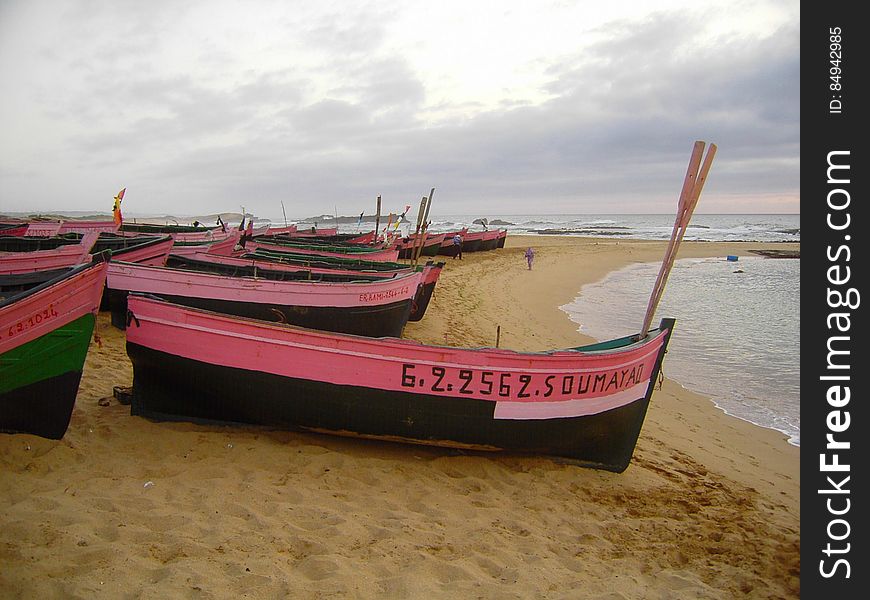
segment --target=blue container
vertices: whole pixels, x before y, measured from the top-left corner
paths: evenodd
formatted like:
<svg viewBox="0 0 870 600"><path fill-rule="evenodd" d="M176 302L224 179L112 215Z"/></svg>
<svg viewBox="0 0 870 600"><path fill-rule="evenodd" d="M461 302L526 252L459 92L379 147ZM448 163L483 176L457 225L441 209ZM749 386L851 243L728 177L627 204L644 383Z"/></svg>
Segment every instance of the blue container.
<svg viewBox="0 0 870 600"><path fill-rule="evenodd" d="M732 255L728 255L727 258L728 262L729 261L735 262L738 261L738 256Z"/></svg>

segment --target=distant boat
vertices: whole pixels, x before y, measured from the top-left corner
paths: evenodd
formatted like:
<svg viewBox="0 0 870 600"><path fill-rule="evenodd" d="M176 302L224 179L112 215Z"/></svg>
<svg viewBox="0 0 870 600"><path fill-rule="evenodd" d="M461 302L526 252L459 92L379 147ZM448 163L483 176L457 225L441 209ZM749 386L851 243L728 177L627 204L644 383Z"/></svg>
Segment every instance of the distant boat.
<svg viewBox="0 0 870 600"><path fill-rule="evenodd" d="M419 256L437 256L445 236L445 233L426 233L420 252ZM419 234L411 234L409 237L399 239L396 243L396 246L399 251L399 259L408 259L413 258L413 253L417 243L419 245Z"/></svg>
<svg viewBox="0 0 870 600"><path fill-rule="evenodd" d="M90 231L77 240L58 237L45 238L37 237L0 237L0 275L32 272L58 269L89 261L91 249L100 234L96 231Z"/></svg>
<svg viewBox="0 0 870 600"><path fill-rule="evenodd" d="M131 323L127 330L127 349L134 371L131 413L157 419L242 423L470 449L531 453L571 458L585 465L620 472L629 464L661 366L673 324L669 319L640 339L626 337L584 347L549 352L526 353L488 348L470 349L430 346L406 340L368 338L324 332L220 314L134 294L128 299Z"/></svg>
<svg viewBox="0 0 870 600"><path fill-rule="evenodd" d="M0 431L8 433L27 433L53 439L61 439L68 428L92 334L108 266L103 255L98 255L93 262L63 269L0 276Z"/></svg>
<svg viewBox="0 0 870 600"><path fill-rule="evenodd" d="M287 253L362 259L395 262L398 258L399 251L395 248L372 247L352 244L346 245L307 243L301 238L294 242L261 242L255 237L245 243L245 251L252 251L261 250L276 253L283 252ZM212 245L207 251L214 253L233 254L235 245L233 238Z"/></svg>
<svg viewBox="0 0 870 600"><path fill-rule="evenodd" d="M96 231L102 233L114 233L118 231L120 224L110 220L97 221L89 220L66 220L61 223L58 232L59 235L70 233L74 233L83 234L92 231Z"/></svg>
<svg viewBox="0 0 870 600"><path fill-rule="evenodd" d="M146 235L131 237L120 236L102 232L92 247L91 252L95 254L104 250L111 250L113 260L117 260L156 266L164 265L174 244L174 240L171 235Z"/></svg>
<svg viewBox="0 0 870 600"><path fill-rule="evenodd" d="M19 222L0 222L0 236L16 236L14 237L24 236L28 228L28 224Z"/></svg>

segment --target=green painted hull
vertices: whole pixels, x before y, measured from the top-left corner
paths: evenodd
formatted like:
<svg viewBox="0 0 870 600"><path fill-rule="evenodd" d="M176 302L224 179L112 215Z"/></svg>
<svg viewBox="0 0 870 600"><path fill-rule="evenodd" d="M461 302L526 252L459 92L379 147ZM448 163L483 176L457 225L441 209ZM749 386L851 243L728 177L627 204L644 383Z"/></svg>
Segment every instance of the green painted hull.
<svg viewBox="0 0 870 600"><path fill-rule="evenodd" d="M30 433L59 440L67 429L77 393L82 371L93 331L95 319L93 314L89 313L38 338L0 355L0 431L16 433Z"/></svg>

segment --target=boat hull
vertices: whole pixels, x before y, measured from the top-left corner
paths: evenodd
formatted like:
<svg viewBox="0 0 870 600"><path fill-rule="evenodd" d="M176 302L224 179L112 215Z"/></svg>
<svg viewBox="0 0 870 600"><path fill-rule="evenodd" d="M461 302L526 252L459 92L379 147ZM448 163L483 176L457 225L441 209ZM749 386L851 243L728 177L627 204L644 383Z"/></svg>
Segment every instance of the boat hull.
<svg viewBox="0 0 870 600"><path fill-rule="evenodd" d="M94 315L87 314L72 322L0 356L0 431L7 433L27 433L51 439L61 439L68 428L80 382L83 368L94 326Z"/></svg>
<svg viewBox="0 0 870 600"><path fill-rule="evenodd" d="M523 354L493 349L468 350L427 346L404 340L377 340L335 335L232 318L177 306L138 296L131 296L131 310L138 322L127 331L127 350L134 369L132 413L155 419L237 423L308 430L433 445L559 456L590 466L620 472L628 466L642 425L670 333L670 321L643 342L612 351L604 345L557 353Z"/></svg>
<svg viewBox="0 0 870 600"><path fill-rule="evenodd" d="M0 299L0 431L8 433L27 433L60 440L68 427L92 333L107 270L107 256L101 254L94 263L69 269L56 274L48 274L40 282L36 273L4 277L4 298Z"/></svg>
<svg viewBox="0 0 870 600"><path fill-rule="evenodd" d="M172 302L227 314L330 331L378 337L400 335L410 315L413 301L426 273L421 271L390 279L344 283L273 280L253 277L237 277L178 269L151 267L126 263L112 263L109 268L106 297L115 327L125 328L127 324L127 292L139 292L157 295Z"/></svg>

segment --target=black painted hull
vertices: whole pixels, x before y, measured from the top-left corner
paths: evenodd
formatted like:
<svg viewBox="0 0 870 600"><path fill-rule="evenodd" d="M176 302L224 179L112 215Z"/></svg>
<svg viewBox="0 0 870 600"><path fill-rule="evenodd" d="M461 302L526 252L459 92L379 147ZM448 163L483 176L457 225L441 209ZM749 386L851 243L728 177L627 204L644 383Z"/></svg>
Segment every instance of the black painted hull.
<svg viewBox="0 0 870 600"><path fill-rule="evenodd" d="M474 449L566 457L587 466L620 472L629 464L648 406L651 388L644 398L621 408L590 416L545 420L500 420L493 417L494 403L475 399L450 398L323 383L213 365L160 352L128 342L127 351L135 369L131 414L161 420L260 425L284 429L312 430L390 440Z"/></svg>
<svg viewBox="0 0 870 600"><path fill-rule="evenodd" d="M61 439L68 428L82 374L81 370L71 371L27 385L15 389L0 395L0 432L9 433L26 433L50 439Z"/></svg>
<svg viewBox="0 0 870 600"><path fill-rule="evenodd" d="M435 282L424 284L418 289L418 292L413 301L411 310L409 315L408 320L413 322L417 322L421 320L425 314L435 288Z"/></svg>

